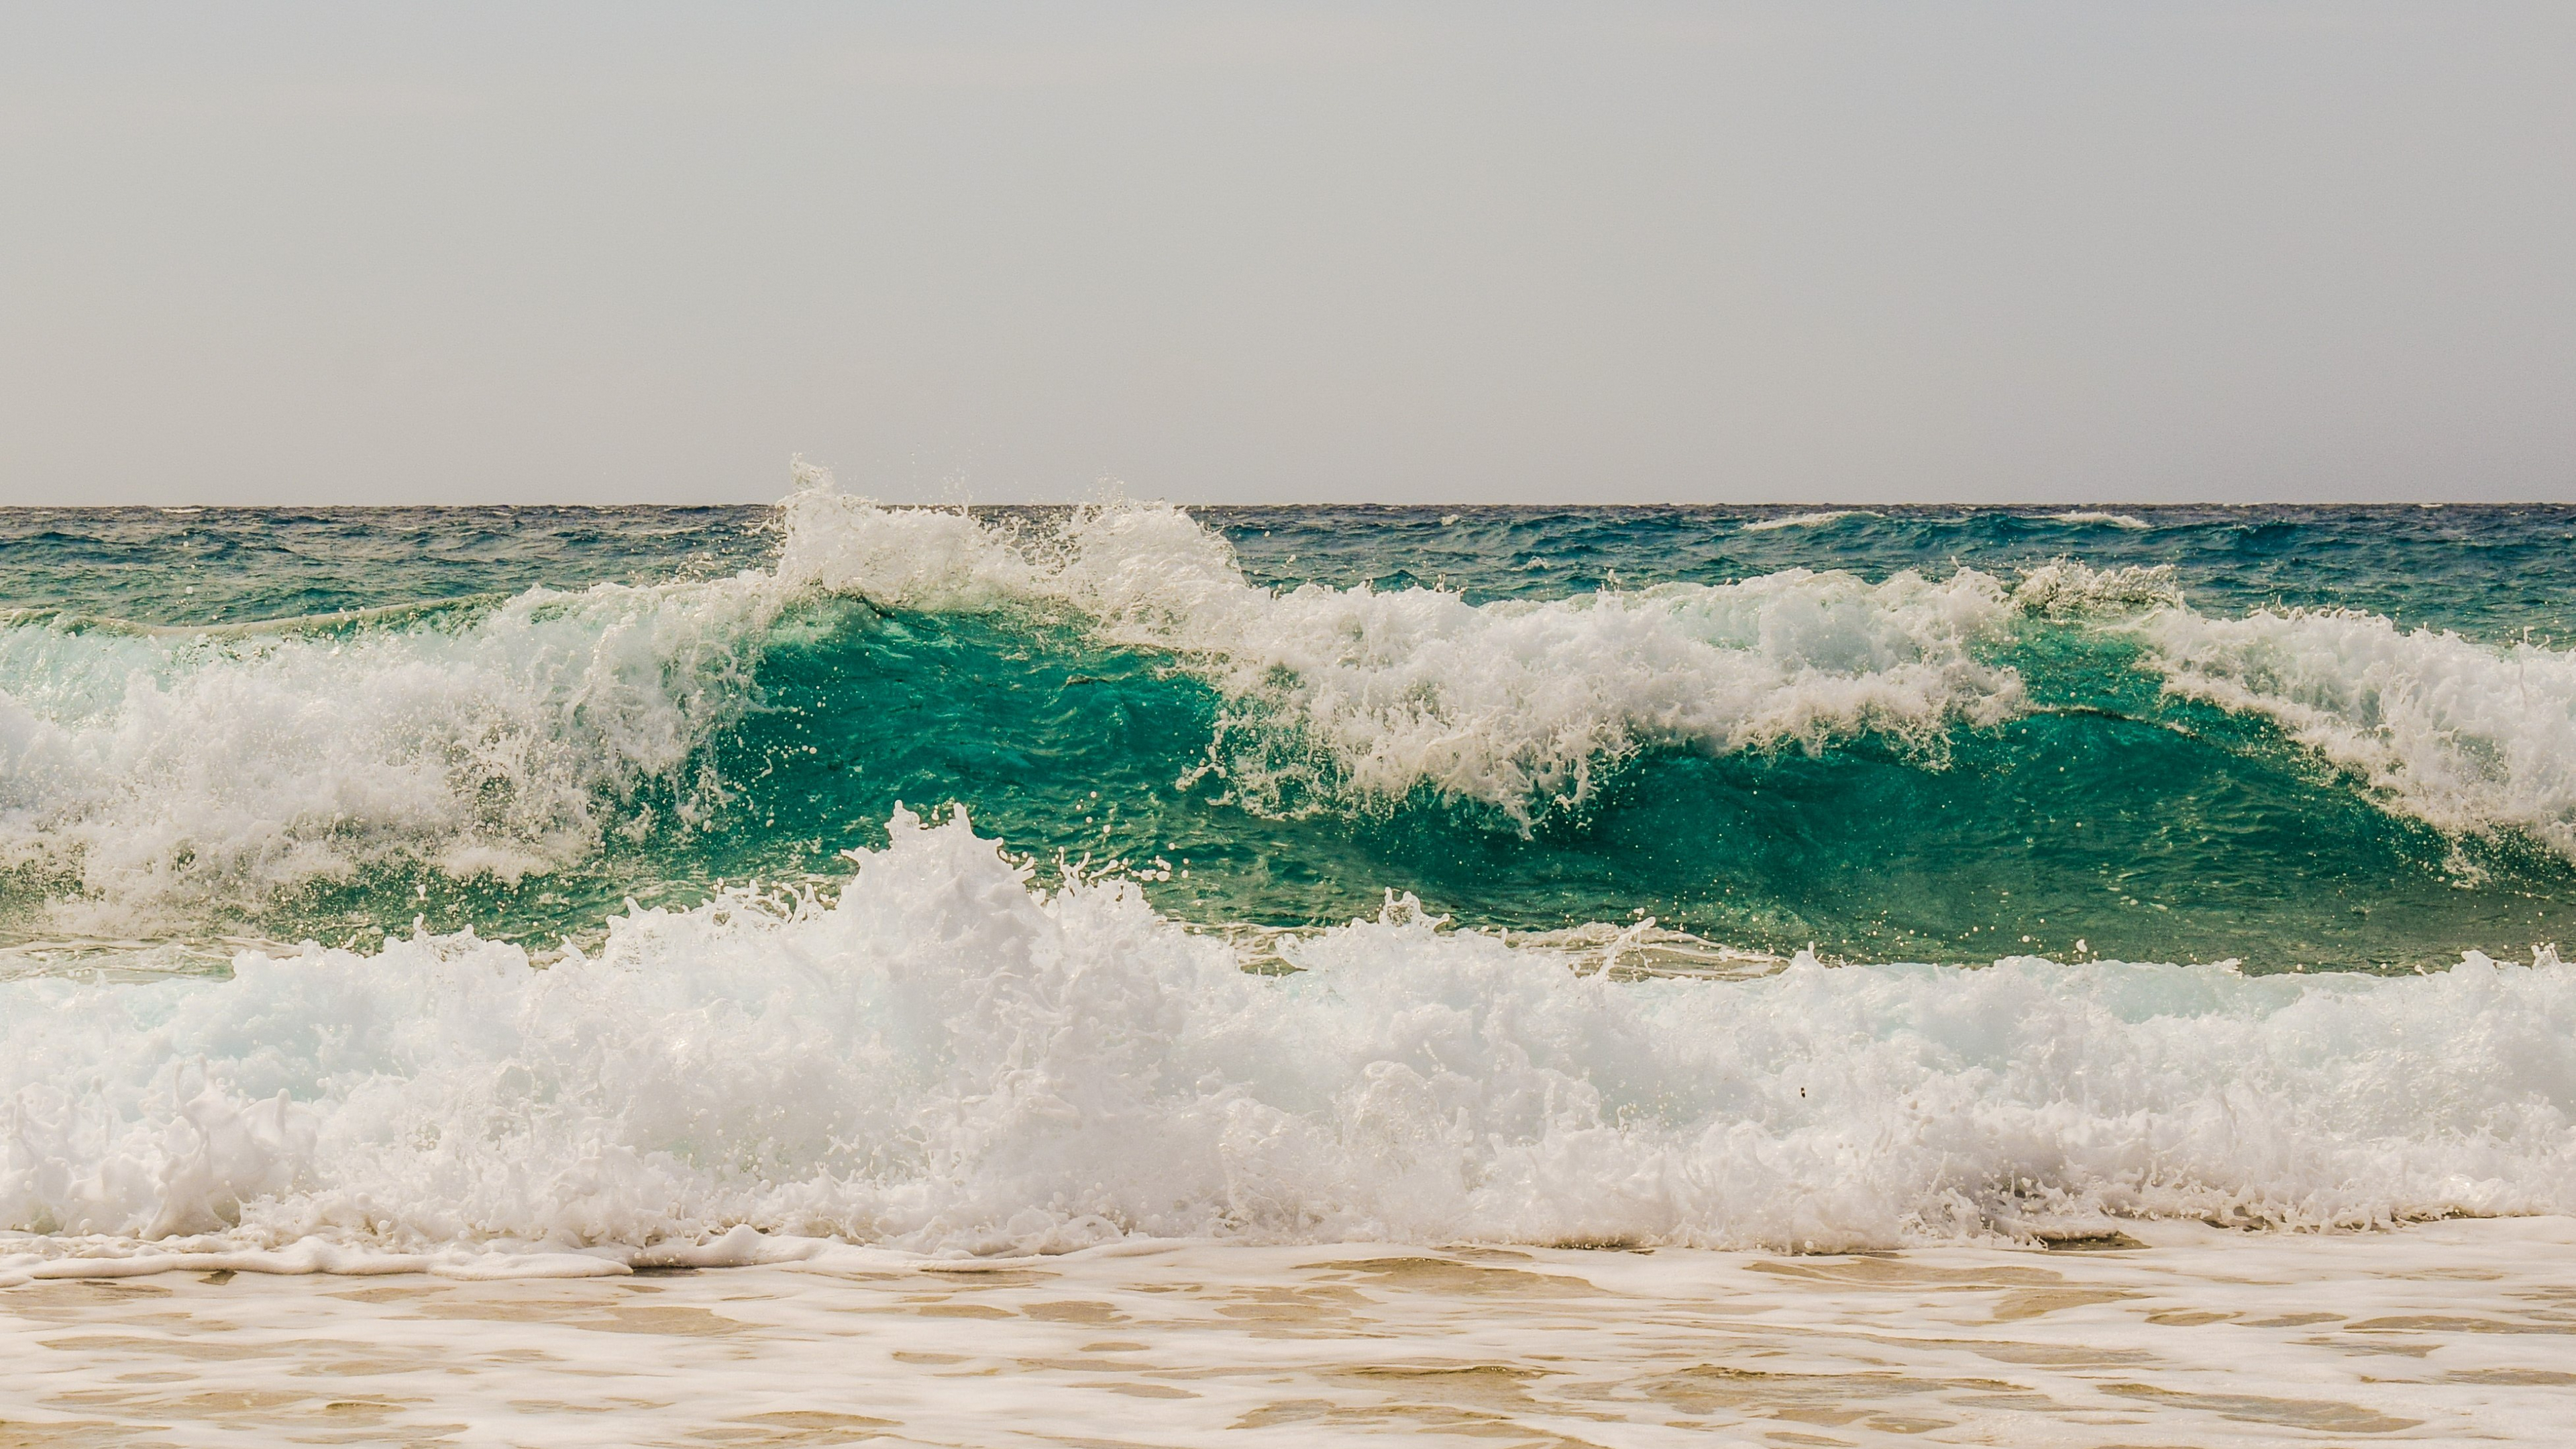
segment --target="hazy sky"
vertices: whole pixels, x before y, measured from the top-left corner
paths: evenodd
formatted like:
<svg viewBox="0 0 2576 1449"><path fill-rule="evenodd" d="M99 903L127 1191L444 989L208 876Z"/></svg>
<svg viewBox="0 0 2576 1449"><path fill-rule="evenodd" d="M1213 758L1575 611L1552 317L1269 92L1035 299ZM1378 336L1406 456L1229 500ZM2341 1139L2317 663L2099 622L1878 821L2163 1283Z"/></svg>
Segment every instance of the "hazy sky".
<svg viewBox="0 0 2576 1449"><path fill-rule="evenodd" d="M1101 487L1184 500L2576 499L2576 4L2158 3L1663 5L194 5L12 1L0 9L0 502L743 501L777 496L796 452L887 498L1066 499Z"/></svg>

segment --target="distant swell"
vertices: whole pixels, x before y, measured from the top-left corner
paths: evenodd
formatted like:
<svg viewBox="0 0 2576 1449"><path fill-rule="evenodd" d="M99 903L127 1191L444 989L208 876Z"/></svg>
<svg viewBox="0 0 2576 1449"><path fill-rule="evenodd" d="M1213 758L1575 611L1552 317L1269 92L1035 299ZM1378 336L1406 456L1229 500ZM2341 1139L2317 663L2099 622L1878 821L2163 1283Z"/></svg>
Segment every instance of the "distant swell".
<svg viewBox="0 0 2576 1449"><path fill-rule="evenodd" d="M1091 882L1040 891L959 819L933 828L899 817L833 905L778 912L740 901L621 919L602 952L533 971L518 948L456 937L237 962L233 978L115 985L29 978L0 986L0 1227L62 1235L27 1252L195 1233L199 1248L326 1240L398 1250L452 1242L559 1247L696 1239L735 1227L977 1251L1069 1248L1133 1233L1301 1241L1349 1238L1862 1247L1965 1236L2097 1229L2117 1216L2171 1214L2309 1227L2370 1225L2435 1214L2576 1211L2576 979L2552 962L2502 967L2478 956L2433 977L2243 977L2226 968L2009 961L1983 970L1794 966L1753 981L1579 977L1554 953L1439 929L1407 908L1284 947L1298 975L1247 975L1226 945L1157 916L1129 886Z"/></svg>

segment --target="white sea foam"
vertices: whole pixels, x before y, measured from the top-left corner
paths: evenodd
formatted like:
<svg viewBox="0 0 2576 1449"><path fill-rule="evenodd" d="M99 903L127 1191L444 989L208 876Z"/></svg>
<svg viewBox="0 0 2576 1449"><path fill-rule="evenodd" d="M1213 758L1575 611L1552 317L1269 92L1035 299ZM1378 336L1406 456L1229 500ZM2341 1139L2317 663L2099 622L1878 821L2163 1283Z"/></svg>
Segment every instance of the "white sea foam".
<svg viewBox="0 0 2576 1449"><path fill-rule="evenodd" d="M2154 526L2147 521L2130 515L2098 510L2073 510L2046 516L2049 521L2098 525L2133 531L2146 531Z"/></svg>
<svg viewBox="0 0 2576 1449"><path fill-rule="evenodd" d="M1795 528L1822 527L1854 516L1871 517L1883 516L1871 510L1840 509L1765 518L1743 524L1741 532L1764 532Z"/></svg>
<svg viewBox="0 0 2576 1449"><path fill-rule="evenodd" d="M2547 955L2524 967L2475 957L2432 977L2242 977L2231 968L2007 961L1986 969L1793 965L1759 980L1579 977L1557 953L1439 929L1408 907L1283 947L1301 974L1246 975L1224 943L1159 918L1130 885L1073 881L1043 892L960 819L928 827L900 815L833 905L777 912L738 901L619 920L601 951L535 970L517 948L460 937L393 942L379 954L242 955L231 978L115 985L35 978L0 984L0 1225L54 1236L15 1241L37 1257L181 1234L180 1247L235 1252L307 1241L416 1253L481 1243L515 1256L703 1240L736 1228L975 1252L1064 1249L1126 1235L1860 1246L2101 1225L2107 1215L2176 1215L2319 1226L2576 1209L2576 977Z"/></svg>
<svg viewBox="0 0 2576 1449"><path fill-rule="evenodd" d="M2275 720L2290 737L2364 780L2382 804L2457 835L2516 830L2576 858L2576 654L2524 642L2499 646L2432 629L2404 630L2379 615L2343 610L2262 611L2239 619L2212 618L2185 609L2152 613L2141 626L2172 692Z"/></svg>
<svg viewBox="0 0 2576 1449"><path fill-rule="evenodd" d="M2130 615L2142 610L2180 606L2182 599L2173 565L2126 566L2098 569L2076 561L2061 559L2024 571L2023 579L2013 588L2013 602L2026 612L2057 619Z"/></svg>
<svg viewBox="0 0 2576 1449"><path fill-rule="evenodd" d="M460 877L540 873L595 849L603 829L648 827L654 806L637 795L648 783L663 785L661 809L690 813L718 786L682 776L704 738L741 709L759 635L780 595L764 574L647 589L605 585L574 595L537 590L494 607L404 616L399 627L185 633L104 630L54 620L0 628L0 862L78 874L82 899L63 906L64 924L116 932L185 926L210 904L256 904L272 893L405 859Z"/></svg>

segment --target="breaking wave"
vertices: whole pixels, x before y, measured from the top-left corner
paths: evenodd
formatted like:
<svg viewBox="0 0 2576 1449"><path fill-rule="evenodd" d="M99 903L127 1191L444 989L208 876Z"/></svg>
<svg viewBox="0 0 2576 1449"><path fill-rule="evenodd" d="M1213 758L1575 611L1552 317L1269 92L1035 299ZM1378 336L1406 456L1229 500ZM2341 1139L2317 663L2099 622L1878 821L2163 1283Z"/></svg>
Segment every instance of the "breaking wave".
<svg viewBox="0 0 2576 1449"><path fill-rule="evenodd" d="M1731 750L1808 748L1868 731L1929 749L1952 722L1994 724L2019 708L2020 679L1974 654L2016 612L2005 586L1969 568L1936 583L1908 570L1875 585L1848 574L1793 569L1727 585L1674 584L1555 600L1470 603L1455 592L1310 585L1279 593L1248 583L1225 542L1175 507L1139 506L1083 510L1057 532L1036 537L955 513L898 511L817 488L794 498L780 576L906 609L948 610L1040 605L1069 610L1112 643L1180 655L1232 702L1210 764L1250 803L1271 809L1302 798L1389 803L1419 790L1486 803L1526 826L1537 812L1590 799L1605 768L1654 745Z"/></svg>
<svg viewBox="0 0 2576 1449"><path fill-rule="evenodd" d="M2521 833L2576 859L2576 656L2528 643L2502 647L2339 610L2208 618L2184 604L2169 568L2045 564L2011 583L1970 567L1883 579L1795 568L1732 582L1480 602L1441 588L1252 584L1223 536L1174 507L1124 503L1042 518L881 507L811 476L785 504L776 566L718 580L558 592L213 630L144 630L55 615L0 624L0 873L41 883L56 927L108 936L185 930L303 889L411 870L504 882L564 870L621 841L705 826L741 782L724 779L711 747L759 706L763 660L823 602L861 601L881 614L987 615L1165 659L1218 700L1197 778L1214 780L1226 800L1266 815L1385 813L1416 797L1466 802L1518 833L1593 802L1622 764L1648 752L1815 752L1866 736L1918 766L1938 767L1957 731L2005 725L2031 707L2015 644L2032 620L2136 638L2172 693L2263 719L2363 784L2376 804L2455 834Z"/></svg>
<svg viewBox="0 0 2576 1449"><path fill-rule="evenodd" d="M2215 618L2171 608L2152 615L2142 627L2170 691L2230 710L2265 718L2330 764L2359 778L2382 805L2458 836L2514 831L2576 859L2576 655L2526 642L2498 646L2433 629L2404 630L2386 617L2346 610L2260 611L2239 619Z"/></svg>
<svg viewBox="0 0 2576 1449"><path fill-rule="evenodd" d="M0 863L74 877L78 894L63 914L114 932L187 924L205 910L409 861L458 877L540 874L592 853L607 830L635 833L701 816L722 786L699 770L701 744L744 707L762 632L780 605L770 581L748 575L732 581L644 588L605 585L571 596L538 590L498 605L406 612L399 627L303 627L311 621L218 632L141 631L52 618L0 629Z"/></svg>
<svg viewBox="0 0 2576 1449"><path fill-rule="evenodd" d="M1470 604L1453 592L1308 586L1279 595L1246 582L1223 539L1168 506L1091 508L1051 529L946 511L887 509L816 485L790 499L778 567L714 581L525 594L508 600L201 630L149 630L44 615L0 627L0 864L65 883L57 924L111 935L168 928L309 886L407 867L514 881L586 859L608 838L697 823L726 795L705 747L753 704L768 642L818 592L913 611L1054 611L1109 645L1176 654L1230 699L1207 765L1253 807L1393 802L1420 788L1482 802L1518 821L1591 795L1605 766L1659 743L1723 750L1804 746L1874 730L1933 749L1949 721L1993 722L2016 708L2018 679L1970 653L2011 611L2002 586L1970 570L1938 583L1907 573L1880 584L1799 570L1721 587L1678 586L1541 603Z"/></svg>
<svg viewBox="0 0 2576 1449"><path fill-rule="evenodd" d="M1822 527L1853 517L1876 517L1880 515L1868 510L1839 509L1764 518L1742 524L1742 531L1748 533L1768 532L1796 528Z"/></svg>
<svg viewBox="0 0 2576 1449"><path fill-rule="evenodd" d="M1129 883L1069 877L1046 890L958 816L934 826L900 814L833 902L729 899L619 918L602 948L536 970L519 947L460 936L237 958L229 980L0 982L0 1226L51 1237L0 1240L1 1272L71 1253L223 1251L331 1244L365 1252L595 1250L626 1261L655 1243L743 1242L742 1230L976 1252L1063 1250L1134 1234L1296 1241L1351 1238L1863 1247L1970 1236L2097 1232L2121 1216L2180 1215L2300 1227L2359 1227L2430 1215L2576 1211L2576 980L2546 952L2524 967L2471 958L2428 977L2242 976L2230 967L2004 960L1988 968L1790 966L1755 980L1577 974L1562 953L1444 929L1399 900L1378 919L1274 944L1293 974L1249 975L1230 946L1157 915Z"/></svg>

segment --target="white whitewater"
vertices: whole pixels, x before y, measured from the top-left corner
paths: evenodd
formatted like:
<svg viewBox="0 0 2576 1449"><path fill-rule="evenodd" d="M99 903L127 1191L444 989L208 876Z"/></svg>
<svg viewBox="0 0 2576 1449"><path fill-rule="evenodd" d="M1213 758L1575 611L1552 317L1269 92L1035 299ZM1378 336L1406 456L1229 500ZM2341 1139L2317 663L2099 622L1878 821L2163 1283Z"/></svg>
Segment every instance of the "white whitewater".
<svg viewBox="0 0 2576 1449"><path fill-rule="evenodd" d="M2455 834L2487 835L2510 828L2576 859L2576 654L2523 641L2501 647L2435 629L2404 630L2379 615L2343 610L2262 611L2237 619L2212 618L2186 609L2167 609L2146 620L2141 630L2173 692L2275 721L2290 738L2363 781L2379 804Z"/></svg>
<svg viewBox="0 0 2576 1449"><path fill-rule="evenodd" d="M960 817L934 827L898 817L887 850L863 856L837 903L764 910L745 898L618 920L603 951L535 970L519 947L454 937L276 958L245 952L229 980L0 982L0 1222L34 1234L0 1248L0 1276L73 1254L347 1250L325 1267L380 1253L594 1254L607 1263L740 1230L981 1253L1065 1250L1140 1235L1276 1242L1352 1238L1848 1248L2089 1232L2150 1215L2312 1228L2364 1228L2429 1216L2576 1211L2576 978L2547 953L2525 966L2473 957L2429 977L2240 976L2232 968L2006 960L1986 969L1793 965L1752 981L1578 976L1561 953L1441 929L1399 901L1382 918L1280 946L1298 975L1246 975L1229 946L1158 916L1128 883L1072 880L1043 891Z"/></svg>

